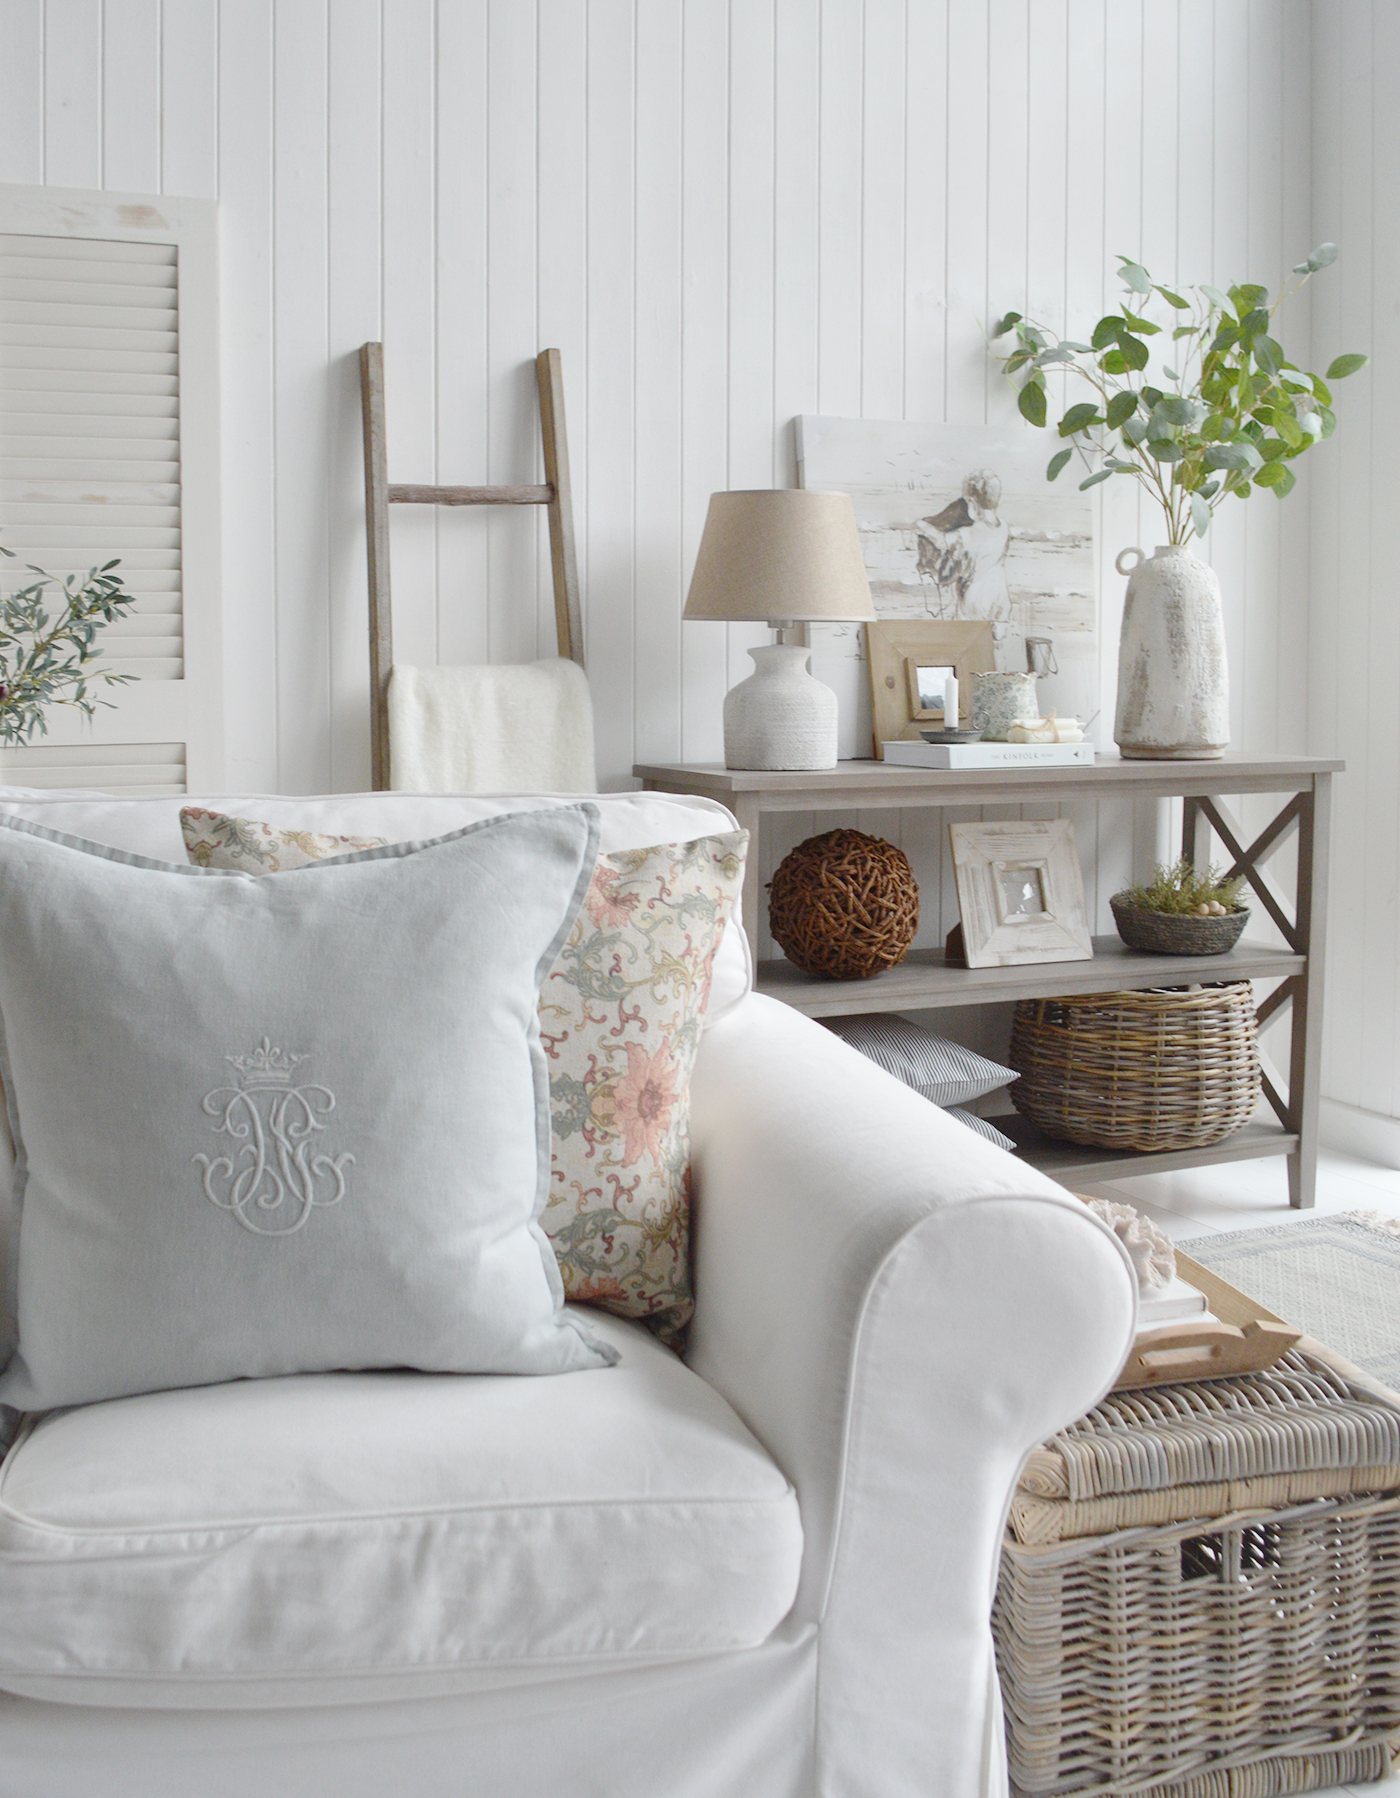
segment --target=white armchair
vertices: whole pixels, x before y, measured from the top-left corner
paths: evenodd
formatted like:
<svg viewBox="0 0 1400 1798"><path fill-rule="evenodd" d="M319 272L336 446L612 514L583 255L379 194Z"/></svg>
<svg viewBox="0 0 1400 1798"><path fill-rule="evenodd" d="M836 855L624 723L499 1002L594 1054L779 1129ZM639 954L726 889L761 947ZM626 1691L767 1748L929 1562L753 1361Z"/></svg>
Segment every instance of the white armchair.
<svg viewBox="0 0 1400 1798"><path fill-rule="evenodd" d="M160 1394L50 1415L21 1435L0 1469L0 1792L10 1798L385 1798L528 1798L566 1791L584 1798L969 1798L1006 1788L989 1618L1000 1536L1019 1464L1036 1442L1095 1403L1127 1355L1136 1293L1124 1251L1089 1211L790 1009L739 988L706 1032L693 1080L697 1307L685 1366L639 1327L604 1317L598 1328L623 1352L619 1367L534 1380L413 1374L319 1375ZM315 801L222 799L199 803L329 830L408 836L461 823L466 802L379 795ZM25 803L4 806L98 840L166 856L178 801ZM650 795L604 800L605 848L714 830L716 808Z"/></svg>

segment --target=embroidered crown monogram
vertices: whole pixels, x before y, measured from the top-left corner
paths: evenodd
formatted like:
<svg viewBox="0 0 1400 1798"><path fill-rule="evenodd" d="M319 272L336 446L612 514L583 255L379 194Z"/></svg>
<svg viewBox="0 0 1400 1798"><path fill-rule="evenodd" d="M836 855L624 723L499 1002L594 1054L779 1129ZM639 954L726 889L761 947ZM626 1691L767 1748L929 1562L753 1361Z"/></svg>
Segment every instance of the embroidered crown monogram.
<svg viewBox="0 0 1400 1798"><path fill-rule="evenodd" d="M216 1121L216 1134L227 1135L239 1146L215 1158L199 1153L191 1160L202 1167L204 1195L253 1234L279 1236L292 1234L304 1228L314 1208L338 1204L346 1192L345 1168L355 1162L353 1154L312 1153L314 1142L337 1103L333 1094L321 1084L291 1085L294 1073L310 1056L275 1048L267 1036L251 1054L224 1057L238 1072L238 1085L216 1087L202 1099L202 1110Z"/></svg>

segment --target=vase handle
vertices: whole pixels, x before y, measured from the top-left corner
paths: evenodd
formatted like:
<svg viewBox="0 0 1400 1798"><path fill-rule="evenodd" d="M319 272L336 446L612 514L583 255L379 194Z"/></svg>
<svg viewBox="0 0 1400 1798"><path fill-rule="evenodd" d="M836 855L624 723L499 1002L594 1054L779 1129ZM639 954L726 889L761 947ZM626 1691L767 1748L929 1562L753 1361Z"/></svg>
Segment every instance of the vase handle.
<svg viewBox="0 0 1400 1798"><path fill-rule="evenodd" d="M1146 559L1144 551L1136 547L1130 547L1121 551L1115 561L1115 568L1120 575L1127 576ZM1127 557L1136 558L1127 566L1123 565Z"/></svg>

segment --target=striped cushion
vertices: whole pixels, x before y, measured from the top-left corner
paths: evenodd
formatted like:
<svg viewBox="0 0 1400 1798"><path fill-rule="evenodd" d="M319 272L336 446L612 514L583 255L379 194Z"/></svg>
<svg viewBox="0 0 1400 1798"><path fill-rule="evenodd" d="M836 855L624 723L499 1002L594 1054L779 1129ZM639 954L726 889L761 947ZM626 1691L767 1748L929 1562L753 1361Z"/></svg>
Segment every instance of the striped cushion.
<svg viewBox="0 0 1400 1798"><path fill-rule="evenodd" d="M1000 1147L1014 1152L1016 1146L1012 1138L999 1129L989 1120L960 1108L948 1108L948 1115L956 1119L978 1134Z"/></svg>
<svg viewBox="0 0 1400 1798"><path fill-rule="evenodd" d="M1017 1080L1017 1073L957 1044L940 1037L898 1015L876 1013L824 1019L824 1023L851 1046L940 1106L958 1106Z"/></svg>

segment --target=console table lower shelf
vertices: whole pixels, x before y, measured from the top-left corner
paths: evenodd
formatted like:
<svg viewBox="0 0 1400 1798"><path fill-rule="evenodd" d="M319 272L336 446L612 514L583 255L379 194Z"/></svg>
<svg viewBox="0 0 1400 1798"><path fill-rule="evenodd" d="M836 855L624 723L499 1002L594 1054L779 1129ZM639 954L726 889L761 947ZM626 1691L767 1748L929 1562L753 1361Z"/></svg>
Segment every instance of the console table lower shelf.
<svg viewBox="0 0 1400 1798"><path fill-rule="evenodd" d="M1262 1113L1219 1143L1206 1147L1170 1151L1140 1152L1082 1146L1049 1138L1025 1117L998 1115L989 1120L1015 1141L1018 1155L1060 1183L1112 1181L1145 1174L1295 1153L1300 1139Z"/></svg>

